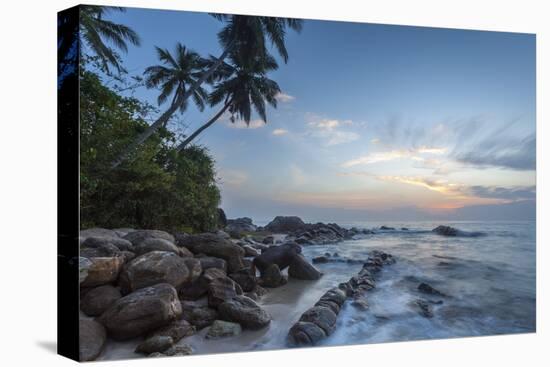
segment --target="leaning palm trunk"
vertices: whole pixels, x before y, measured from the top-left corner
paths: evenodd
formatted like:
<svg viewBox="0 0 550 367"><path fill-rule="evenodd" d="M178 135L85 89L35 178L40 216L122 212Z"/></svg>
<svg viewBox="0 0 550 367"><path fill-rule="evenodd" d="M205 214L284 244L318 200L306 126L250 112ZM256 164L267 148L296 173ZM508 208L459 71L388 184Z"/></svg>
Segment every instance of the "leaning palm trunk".
<svg viewBox="0 0 550 367"><path fill-rule="evenodd" d="M156 131L168 121L172 115L177 109L173 103L172 105L156 122L149 126L149 128L137 137L128 147L112 164L112 168L116 168L126 159L128 155L145 141ZM232 50L236 42L232 41L222 53L218 59L211 66L182 96L179 102L183 103L209 78L213 75L216 70L222 63Z"/></svg>
<svg viewBox="0 0 550 367"><path fill-rule="evenodd" d="M230 106L231 102L226 102L223 108L207 122L200 127L196 130L189 136L178 146L177 151L180 152L203 131L206 129L219 119L228 108Z"/></svg>
<svg viewBox="0 0 550 367"><path fill-rule="evenodd" d="M171 117L177 110L179 105L178 103L181 98L177 101L173 101L169 109L164 112L161 116L132 142L117 158L117 159L112 162L111 167L113 169L117 167L126 160L131 153L146 140L157 130L161 127L165 126Z"/></svg>

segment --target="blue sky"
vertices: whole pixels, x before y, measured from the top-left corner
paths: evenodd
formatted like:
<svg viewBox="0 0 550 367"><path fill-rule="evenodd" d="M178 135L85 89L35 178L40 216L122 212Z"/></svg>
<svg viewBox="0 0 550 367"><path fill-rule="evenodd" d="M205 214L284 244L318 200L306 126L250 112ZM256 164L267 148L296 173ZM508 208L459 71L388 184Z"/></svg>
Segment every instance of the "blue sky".
<svg viewBox="0 0 550 367"><path fill-rule="evenodd" d="M268 125L255 116L247 129L242 122L231 124L226 117L206 131L198 142L208 147L216 160L223 200L222 205L229 217L250 216L258 220L267 220L276 215L301 215L307 220L351 220L452 218L468 207L469 219L507 219L498 217L499 208L513 208L509 219L534 218L535 174L535 35L306 20L301 34L290 32L287 38L289 62L270 75L282 88L278 108L268 110ZM130 47L128 53L122 55L125 67L133 74L141 74L146 67L158 63L154 46L171 49L180 42L205 56L222 53L215 36L224 24L203 13L138 9L129 9L126 13L112 14L110 19L131 26L142 38L142 47ZM200 112L192 106L172 124L174 128L193 130L215 113L216 108ZM142 88L134 92L136 97L156 103L157 91Z"/></svg>

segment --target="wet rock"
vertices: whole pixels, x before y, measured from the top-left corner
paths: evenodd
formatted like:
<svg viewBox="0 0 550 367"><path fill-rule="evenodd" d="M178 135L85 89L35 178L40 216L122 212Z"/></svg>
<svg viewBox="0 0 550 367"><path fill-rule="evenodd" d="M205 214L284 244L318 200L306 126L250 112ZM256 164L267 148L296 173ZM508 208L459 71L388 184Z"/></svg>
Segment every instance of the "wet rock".
<svg viewBox="0 0 550 367"><path fill-rule="evenodd" d="M289 331L288 338L290 346L299 346L312 345L317 343L323 339L327 337L323 329L313 323L309 322L305 322L299 321L293 325Z"/></svg>
<svg viewBox="0 0 550 367"><path fill-rule="evenodd" d="M283 270L289 266L295 259L297 255L301 254L302 249L298 244L291 242L277 246L273 246L269 248L260 255L254 258L253 262L254 266L258 269L263 277L266 270L274 264L278 266L279 270Z"/></svg>
<svg viewBox="0 0 550 367"><path fill-rule="evenodd" d="M177 288L190 284L192 280L192 275L184 259L171 252L153 251L140 256L136 258L126 265L120 275L119 283L122 293L126 294L141 288L161 283L167 283Z"/></svg>
<svg viewBox="0 0 550 367"><path fill-rule="evenodd" d="M251 299L245 296L237 296L220 304L218 307L219 317L223 320L239 323L243 328L252 329L259 329L268 325L271 320L271 316L256 303Z"/></svg>
<svg viewBox="0 0 550 367"><path fill-rule="evenodd" d="M202 233L204 234L190 235L178 241L177 245L181 247L185 247L195 254L203 254L224 259L227 263L229 272L236 272L244 267L242 259L245 253L241 247L228 240L211 233Z"/></svg>
<svg viewBox="0 0 550 367"><path fill-rule="evenodd" d="M456 236L459 234L459 230L455 228L448 226L440 225L431 231L440 235L447 236Z"/></svg>
<svg viewBox="0 0 550 367"><path fill-rule="evenodd" d="M330 335L335 329L336 324L337 316L330 308L326 307L318 306L314 306L303 313L299 321L305 322L309 322L313 323L319 327L324 331L326 335Z"/></svg>
<svg viewBox="0 0 550 367"><path fill-rule="evenodd" d="M106 332L103 326L95 321L84 319L79 319L79 357L80 361L93 361L99 356L103 349L106 339Z"/></svg>
<svg viewBox="0 0 550 367"><path fill-rule="evenodd" d="M242 331L241 326L237 323L230 322L219 320L215 320L205 336L205 338L210 339L214 339L223 337L227 337L239 335Z"/></svg>
<svg viewBox="0 0 550 367"><path fill-rule="evenodd" d="M380 227L380 230L395 230L395 228L394 227L390 227L383 225Z"/></svg>
<svg viewBox="0 0 550 367"><path fill-rule="evenodd" d="M87 277L88 275L88 271L93 264L92 261L85 257L80 256L79 259L79 284L82 284Z"/></svg>
<svg viewBox="0 0 550 367"><path fill-rule="evenodd" d="M110 337L119 340L123 340L132 338L149 333L154 330L167 325L181 317L182 311L181 305L177 296L177 292L173 286L164 283L140 289L126 296L119 299L97 319L107 330Z"/></svg>
<svg viewBox="0 0 550 367"><path fill-rule="evenodd" d="M191 346L187 344L176 344L165 351L162 353L166 356L183 356L190 355L194 352Z"/></svg>
<svg viewBox="0 0 550 367"><path fill-rule="evenodd" d="M120 291L116 288L110 285L104 285L92 289L87 292L80 302L80 308L86 315L91 316L99 316L106 310L116 301L122 297Z"/></svg>
<svg viewBox="0 0 550 367"><path fill-rule="evenodd" d="M293 232L302 228L305 224L299 217L295 216L276 216L266 227L265 225L265 230L275 233L288 233Z"/></svg>
<svg viewBox="0 0 550 367"><path fill-rule="evenodd" d="M285 284L284 277L281 272L277 264L272 264L265 269L261 276L261 286L269 288L275 288Z"/></svg>
<svg viewBox="0 0 550 367"><path fill-rule="evenodd" d="M174 345L174 340L169 336L163 336L157 335L159 336L153 336L148 338L137 346L135 350L136 353L148 354L155 353L160 353L166 350Z"/></svg>
<svg viewBox="0 0 550 367"><path fill-rule="evenodd" d="M81 273L85 271L86 275L81 284L82 287L93 287L111 283L116 281L124 263L124 259L121 257L97 257L93 258L89 258L87 262L85 261L79 262L79 265L85 266Z"/></svg>
<svg viewBox="0 0 550 367"><path fill-rule="evenodd" d="M411 305L415 308L420 315L427 318L432 318L433 316L433 311L432 307L428 301L421 299L417 299L413 301L412 301Z"/></svg>
<svg viewBox="0 0 550 367"><path fill-rule="evenodd" d="M290 277L303 280L316 280L321 277L322 273L320 272L301 255L297 255L292 262L289 267L288 273Z"/></svg>
<svg viewBox="0 0 550 367"><path fill-rule="evenodd" d="M368 303L366 299L362 297L356 297L351 303L351 305L357 309L361 310L363 311L368 309L369 307Z"/></svg>
<svg viewBox="0 0 550 367"><path fill-rule="evenodd" d="M201 275L203 271L202 266L200 260L196 259L192 257L184 257L183 259L185 264L187 267L190 273L190 277L189 282L195 282Z"/></svg>
<svg viewBox="0 0 550 367"><path fill-rule="evenodd" d="M103 228L91 228L83 230L80 231L79 236L83 238L94 237L115 237L113 238L119 237L117 233L115 231Z"/></svg>
<svg viewBox="0 0 550 367"><path fill-rule="evenodd" d="M196 330L195 326L191 325L187 320L182 319L173 322L161 328L156 330L151 334L150 333L149 338L160 336L168 337L172 338L173 342L176 343L183 338L195 334ZM183 314L183 308L182 311Z"/></svg>
<svg viewBox="0 0 550 367"><path fill-rule="evenodd" d="M92 236L87 238L86 238L82 244L82 247L89 248L98 248L105 247L109 248L114 245L118 250L123 251L133 251L133 244L129 241L119 237L96 237Z"/></svg>
<svg viewBox="0 0 550 367"><path fill-rule="evenodd" d="M120 255L123 259L125 264L129 262L135 258L136 256L136 254L130 251L122 251L121 250Z"/></svg>
<svg viewBox="0 0 550 367"><path fill-rule="evenodd" d="M267 245L276 243L275 242L275 239L273 235L268 235L262 239L262 243Z"/></svg>
<svg viewBox="0 0 550 367"><path fill-rule="evenodd" d="M134 246L138 245L143 241L149 238L157 238L166 240L172 243L175 243L175 239L174 236L166 232L158 230L137 230L127 234L124 238L125 239L131 242Z"/></svg>
<svg viewBox="0 0 550 367"><path fill-rule="evenodd" d="M218 312L214 309L208 307L204 305L197 304L196 302L181 301L182 311L182 318L187 321L192 325L198 330L200 330L212 324L218 317Z"/></svg>
<svg viewBox="0 0 550 367"><path fill-rule="evenodd" d="M434 288L430 285L426 283L422 283L418 286L418 290L423 293L433 295L442 296L446 296L445 294Z"/></svg>
<svg viewBox="0 0 550 367"><path fill-rule="evenodd" d="M329 258L326 256L319 256L314 258L313 257L312 261L314 264L319 263L327 263L329 262Z"/></svg>
<svg viewBox="0 0 550 367"><path fill-rule="evenodd" d="M245 256L248 257L255 257L260 255L260 252L251 246L249 245L248 245L241 246L245 252Z"/></svg>

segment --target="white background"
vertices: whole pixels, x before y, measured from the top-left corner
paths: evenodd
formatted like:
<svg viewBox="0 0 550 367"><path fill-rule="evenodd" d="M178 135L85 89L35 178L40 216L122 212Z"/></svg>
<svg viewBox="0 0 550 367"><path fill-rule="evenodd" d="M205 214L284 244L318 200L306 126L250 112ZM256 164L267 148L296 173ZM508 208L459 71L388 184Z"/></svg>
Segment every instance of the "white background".
<svg viewBox="0 0 550 367"><path fill-rule="evenodd" d="M56 322L56 12L78 3L60 0L38 1L8 0L2 2L0 33L0 85L2 92L0 121L0 285L0 361L3 366L23 365L62 366L74 363L55 354ZM444 367L477 365L528 366L549 365L550 355L548 285L550 281L548 241L548 161L542 157L549 157L549 120L550 12L544 5L548 1L416 0L337 1L301 0L245 0L105 1L91 3L158 8L255 14L399 24L537 33L537 131L538 145L537 192L538 196L537 277L537 334L398 343L348 347L339 347L157 359L148 359L101 363L105 366L131 364L137 366L207 366L213 364L227 366L332 366L355 365L370 366L415 365Z"/></svg>

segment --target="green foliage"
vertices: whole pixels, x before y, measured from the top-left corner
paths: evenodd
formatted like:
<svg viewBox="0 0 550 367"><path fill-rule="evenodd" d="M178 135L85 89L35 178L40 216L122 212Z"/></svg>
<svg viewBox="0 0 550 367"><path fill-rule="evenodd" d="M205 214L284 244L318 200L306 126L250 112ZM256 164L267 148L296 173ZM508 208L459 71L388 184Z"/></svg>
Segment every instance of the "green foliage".
<svg viewBox="0 0 550 367"><path fill-rule="evenodd" d="M110 164L134 139L149 126L144 119L153 107L133 98L123 97L103 85L99 77L89 71L82 71L80 78L80 149L81 227L101 226L109 228L124 227L203 231L215 228L217 224L217 208L221 199L215 180L214 162L205 148L194 146L176 154L174 135L163 127L147 140L127 163L111 170Z"/></svg>

